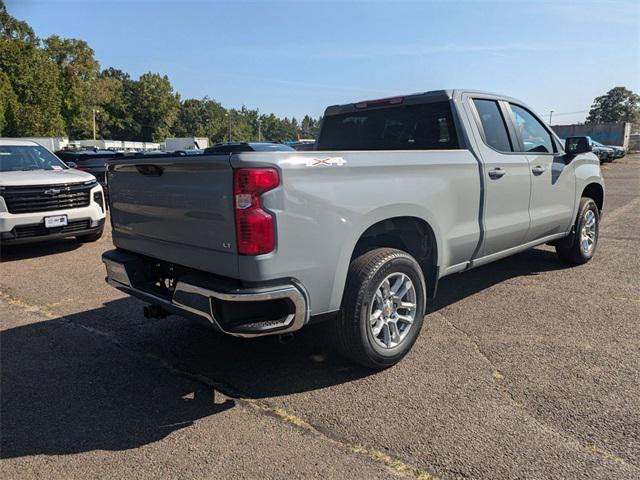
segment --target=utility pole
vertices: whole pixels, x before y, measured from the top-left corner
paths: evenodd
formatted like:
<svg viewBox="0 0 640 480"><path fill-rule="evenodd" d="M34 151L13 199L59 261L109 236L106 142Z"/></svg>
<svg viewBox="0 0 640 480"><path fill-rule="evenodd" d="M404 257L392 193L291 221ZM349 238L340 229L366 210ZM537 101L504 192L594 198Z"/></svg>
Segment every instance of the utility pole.
<svg viewBox="0 0 640 480"><path fill-rule="evenodd" d="M549 125L551 125L552 120L552 116L554 112L554 110L551 110L549 116Z"/></svg>
<svg viewBox="0 0 640 480"><path fill-rule="evenodd" d="M229 113L228 112L224 115L227 117L228 117L228 142L231 142L231 117Z"/></svg>
<svg viewBox="0 0 640 480"><path fill-rule="evenodd" d="M258 141L261 141L261 121L262 120L258 119Z"/></svg>
<svg viewBox="0 0 640 480"><path fill-rule="evenodd" d="M93 108L92 113L93 111L93 140L96 140L96 114L98 111L97 109Z"/></svg>

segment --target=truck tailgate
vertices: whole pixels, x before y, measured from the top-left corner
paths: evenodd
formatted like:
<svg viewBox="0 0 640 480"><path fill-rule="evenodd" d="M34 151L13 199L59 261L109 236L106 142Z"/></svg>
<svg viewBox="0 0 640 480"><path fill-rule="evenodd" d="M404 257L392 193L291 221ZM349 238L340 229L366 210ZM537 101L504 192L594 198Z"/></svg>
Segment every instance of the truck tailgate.
<svg viewBox="0 0 640 480"><path fill-rule="evenodd" d="M109 161L108 176L114 246L163 260L225 276L237 276L238 267L233 206L233 172L227 155L204 155L154 158L134 158Z"/></svg>

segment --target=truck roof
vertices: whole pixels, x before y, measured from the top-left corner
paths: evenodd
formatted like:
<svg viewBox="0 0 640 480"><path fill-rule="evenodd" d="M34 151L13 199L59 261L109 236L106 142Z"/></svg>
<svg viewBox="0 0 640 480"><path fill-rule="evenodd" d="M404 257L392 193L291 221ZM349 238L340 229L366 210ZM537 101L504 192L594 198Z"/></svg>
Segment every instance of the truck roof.
<svg viewBox="0 0 640 480"><path fill-rule="evenodd" d="M429 91L376 99L365 100L346 104L333 105L326 108L325 115L331 115L348 112L357 109L366 108L374 106L381 106L397 104L419 103L437 101L447 101L462 93L469 93L509 100L516 100L509 97L491 92L469 89L443 89Z"/></svg>

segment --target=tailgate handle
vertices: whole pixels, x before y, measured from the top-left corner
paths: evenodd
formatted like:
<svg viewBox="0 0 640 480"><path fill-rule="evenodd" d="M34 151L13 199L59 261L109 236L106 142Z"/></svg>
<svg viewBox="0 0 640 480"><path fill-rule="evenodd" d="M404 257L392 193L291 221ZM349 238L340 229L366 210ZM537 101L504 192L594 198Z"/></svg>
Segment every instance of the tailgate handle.
<svg viewBox="0 0 640 480"><path fill-rule="evenodd" d="M147 176L161 176L163 172L163 168L156 165L150 164L145 164L141 165L136 165L136 168L140 174Z"/></svg>

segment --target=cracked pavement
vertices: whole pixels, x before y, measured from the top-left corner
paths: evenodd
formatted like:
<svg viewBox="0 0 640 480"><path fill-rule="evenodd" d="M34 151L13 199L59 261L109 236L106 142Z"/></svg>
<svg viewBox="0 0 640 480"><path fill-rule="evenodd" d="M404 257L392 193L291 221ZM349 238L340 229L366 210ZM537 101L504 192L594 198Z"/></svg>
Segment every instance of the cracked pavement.
<svg viewBox="0 0 640 480"><path fill-rule="evenodd" d="M442 281L413 352L397 366L376 374L348 363L329 349L323 327L309 327L284 345L274 339L242 340L223 337L178 317L147 321L142 315L142 302L126 297L105 284L100 252L112 247L108 235L95 244L79 245L73 240L3 249L0 267L1 478L173 477L230 478L318 477L323 478L480 478L484 479L547 478L640 479L640 255L640 154L603 166L608 193L596 258L587 265L570 268L558 261L551 247L544 246Z"/></svg>

